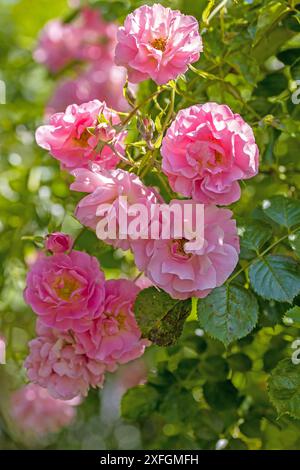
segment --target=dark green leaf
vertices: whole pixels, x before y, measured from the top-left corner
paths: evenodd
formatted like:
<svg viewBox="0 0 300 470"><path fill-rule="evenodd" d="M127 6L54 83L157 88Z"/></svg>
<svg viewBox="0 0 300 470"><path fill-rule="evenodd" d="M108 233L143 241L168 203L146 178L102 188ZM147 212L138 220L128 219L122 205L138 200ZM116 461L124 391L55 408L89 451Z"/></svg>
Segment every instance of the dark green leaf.
<svg viewBox="0 0 300 470"><path fill-rule="evenodd" d="M223 342L226 346L235 340L247 335L254 327L257 321L258 315L258 305L255 296L249 291L240 286L228 284L215 289L205 298L198 301L198 317L201 325L209 335Z"/></svg>
<svg viewBox="0 0 300 470"><path fill-rule="evenodd" d="M194 430L195 434L198 439L211 440L216 440L222 432L224 427L223 421L219 414L211 410L202 410L197 416L197 424Z"/></svg>
<svg viewBox="0 0 300 470"><path fill-rule="evenodd" d="M156 409L159 397L157 391L152 387L148 385L141 385L136 387L129 389L125 394L122 399L121 406L121 410L123 418L132 421L144 418Z"/></svg>
<svg viewBox="0 0 300 470"><path fill-rule="evenodd" d="M259 251L262 247L272 236L272 232L271 227L265 224L258 222L251 222L250 224L246 224L240 228L242 228L241 242L241 246L249 250L255 251Z"/></svg>
<svg viewBox="0 0 300 470"><path fill-rule="evenodd" d="M169 346L175 343L181 335L184 323L191 311L191 299L182 301L171 298L168 294L163 291L159 291L153 287L142 290L138 295L134 307L135 315L142 332L143 336L149 339L156 344L160 346Z"/></svg>
<svg viewBox="0 0 300 470"><path fill-rule="evenodd" d="M295 418L300 419L300 370L299 366L293 364L290 358L286 358L279 362L275 369L273 370L269 380L269 396L279 415L288 414Z"/></svg>
<svg viewBox="0 0 300 470"><path fill-rule="evenodd" d="M281 302L287 302L291 303L293 299L300 291L300 265L293 259L289 257L277 255L270 255L258 260L250 266L249 272L249 276L251 284L256 293L264 298L275 300Z"/></svg>
<svg viewBox="0 0 300 470"><path fill-rule="evenodd" d="M300 223L300 201L295 199L288 198L281 196L275 196L265 201L263 210L266 215L272 220L278 224L285 227L290 228Z"/></svg>
<svg viewBox="0 0 300 470"><path fill-rule="evenodd" d="M229 372L229 368L227 363L225 359L220 356L209 356L204 362L202 365L201 370L207 378L211 380L218 381L226 380L227 377Z"/></svg>
<svg viewBox="0 0 300 470"><path fill-rule="evenodd" d="M227 360L231 369L235 371L244 372L249 371L252 367L252 362L250 358L246 354L242 353L236 353L227 357Z"/></svg>
<svg viewBox="0 0 300 470"><path fill-rule="evenodd" d="M205 399L210 406L220 411L223 411L236 408L241 404L242 398L243 397L239 397L238 391L231 382L232 381L226 380L228 381L216 382L207 382L204 384L203 391Z"/></svg>

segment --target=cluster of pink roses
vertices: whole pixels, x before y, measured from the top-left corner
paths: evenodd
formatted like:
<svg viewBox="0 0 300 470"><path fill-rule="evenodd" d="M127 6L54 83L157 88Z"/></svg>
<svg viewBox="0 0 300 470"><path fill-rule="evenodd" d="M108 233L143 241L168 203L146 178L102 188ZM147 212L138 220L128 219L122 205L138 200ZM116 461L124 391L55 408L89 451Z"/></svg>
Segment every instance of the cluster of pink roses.
<svg viewBox="0 0 300 470"><path fill-rule="evenodd" d="M222 285L233 271L238 261L239 243L236 226L230 210L215 205L227 205L239 199L240 189L238 181L254 176L258 170L258 150L251 127L227 106L211 102L181 110L162 139L162 168L173 190L192 199L171 201L168 207L204 204L204 244L189 244L195 235L191 232L190 238L150 239L129 232L124 240L119 230L119 238L105 240L117 248L132 250L137 266L154 285L163 289L175 298L204 297L216 287ZM71 249L70 242L65 235L54 234L47 239L47 248L53 252L52 256L42 255L28 274L25 298L39 316L37 331L39 336L31 342L31 353L26 362L29 378L47 388L54 397L66 398L85 393L89 387L102 385L105 370L114 370L117 364L126 362L142 354L147 342L142 339L132 311L138 288L130 281L123 280L106 282L95 258ZM137 175L116 167L125 157L126 126L122 125L119 116L103 102L94 100L80 105L70 105L64 113L53 114L49 124L39 128L35 136L38 144L61 162L61 166L76 178L71 185L72 190L88 193L79 203L75 213L80 222L94 230L100 238L99 224L114 222L120 228L119 212L115 210L120 204L120 196L126 196L130 206L137 203L142 204L147 214L151 213L150 222L156 224L161 232L163 223L159 215L151 212L152 205L163 202L156 190L146 186ZM119 28L115 57L116 63L127 67L130 81L137 82L151 77L157 84L163 84L185 72L190 64L198 59L203 46L195 18L156 4L139 8L128 16L123 27ZM184 216L192 220L175 220L180 224L187 222L192 228L194 220L183 211ZM148 227L140 227L140 232L144 234ZM104 215L103 206L110 208Z"/></svg>
<svg viewBox="0 0 300 470"><path fill-rule="evenodd" d="M73 78L67 77L60 80L56 89L48 105L47 114L64 110L67 105L74 103L82 103L99 97L107 102L111 106L119 110L126 110L128 106L123 96L122 89L126 80L126 72L124 68L117 66L114 62L114 51L116 43L117 25L111 22L105 21L98 10L85 6L73 21L64 23L60 20L53 20L47 23L41 33L37 47L34 53L35 60L45 66L51 73L55 74L72 65ZM74 78L74 70L77 76Z"/></svg>
<svg viewBox="0 0 300 470"><path fill-rule="evenodd" d="M142 355L148 342L142 338L133 313L133 304L140 289L131 281L122 279L106 281L96 258L84 253L72 249L72 239L63 233L53 233L47 237L45 245L48 254L42 252L27 275L27 284L24 295L26 301L38 316L36 331L38 336L29 343L30 353L25 362L29 380L47 389L53 398L68 399L78 396L85 396L90 386L99 388L103 385L105 371L115 371L118 364L123 364Z"/></svg>

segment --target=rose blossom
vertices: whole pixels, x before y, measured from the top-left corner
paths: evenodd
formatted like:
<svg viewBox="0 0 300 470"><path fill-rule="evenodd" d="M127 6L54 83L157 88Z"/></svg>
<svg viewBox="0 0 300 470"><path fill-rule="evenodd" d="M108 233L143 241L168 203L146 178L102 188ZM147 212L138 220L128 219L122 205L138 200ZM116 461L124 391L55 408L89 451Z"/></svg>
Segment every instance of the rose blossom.
<svg viewBox="0 0 300 470"><path fill-rule="evenodd" d="M139 178L135 174L119 169L109 172L100 172L98 166L94 164L91 170L79 169L72 172L75 177L75 182L71 184L70 189L77 191L91 193L80 201L76 209L75 215L81 223L93 229L100 238L99 223L109 229L109 225L116 226L116 237L109 237L105 239L106 242L125 250L129 249L134 236L130 228L130 223L136 216L128 214L128 209L120 203L119 196L127 196L127 206L129 209L131 204L141 204L147 212L146 225L141 227L141 233L148 228L148 219L150 219L150 210L151 204L157 203L158 199L156 194L152 189L145 186ZM122 228L119 224L119 210L125 212L128 222L125 227L128 228L128 235L127 239L120 239L120 234L122 234ZM103 209L105 204L111 206L106 210Z"/></svg>
<svg viewBox="0 0 300 470"><path fill-rule="evenodd" d="M79 395L86 396L90 386L95 387L102 387L104 380L104 374L106 367L103 363L89 358L83 353L77 352L77 346L72 336L68 333L64 333L44 326L39 322L37 324L37 332L39 336L29 342L30 353L25 362L29 380L47 389L50 394L55 398L66 399L71 399Z"/></svg>
<svg viewBox="0 0 300 470"><path fill-rule="evenodd" d="M74 104L67 107L65 113L57 113L51 116L49 125L40 126L36 132L36 140L39 146L49 151L52 156L61 162L63 168L67 170L82 167L87 167L89 161L93 161L98 162L101 167L107 169L115 168L120 160L119 155L124 155L124 140L126 136L125 130L117 134L113 126L120 124L120 119L117 113L107 107L105 103L98 100L94 100L89 102L78 105Z"/></svg>
<svg viewBox="0 0 300 470"><path fill-rule="evenodd" d="M35 384L29 384L14 392L11 397L11 415L20 431L27 435L32 434L38 438L43 437L50 433L55 433L59 431L64 427L70 425L74 419L76 414L76 410L70 402L56 399L49 395L47 390Z"/></svg>
<svg viewBox="0 0 300 470"><path fill-rule="evenodd" d="M72 23L64 23L59 20L52 20L47 23L40 34L38 45L33 55L36 61L46 66L52 73L56 73L73 61L94 62L108 60L112 61L116 42L117 25L103 20L98 10L85 7Z"/></svg>
<svg viewBox="0 0 300 470"><path fill-rule="evenodd" d="M115 64L125 66L128 70L129 81L136 83L151 78L159 85L166 83L170 80L176 78L187 71L188 65L198 60L202 49L202 41L199 33L198 22L194 17L184 15L177 11L166 8L159 4L155 4L151 7L144 5L127 16L123 27L119 27L117 38L118 42L115 52Z"/></svg>
<svg viewBox="0 0 300 470"><path fill-rule="evenodd" d="M144 353L145 347L150 344L148 340L141 338L141 332L137 324L133 311L133 306L137 295L140 290L132 281L122 279L118 280L110 280L106 282L106 296L104 312L98 319L94 321L92 327L86 332L76 334L76 339L81 346L80 350L84 352L90 357L102 361L112 367L116 364L123 364L139 357Z"/></svg>
<svg viewBox="0 0 300 470"><path fill-rule="evenodd" d="M81 38L76 32L74 25L70 24L65 24L58 20L51 20L46 25L41 32L38 45L33 55L34 59L38 62L44 65L53 73L57 73L75 58L76 50L78 50Z"/></svg>
<svg viewBox="0 0 300 470"><path fill-rule="evenodd" d="M45 248L53 253L62 253L71 250L73 245L73 241L71 236L67 234L60 232L54 232L48 235L47 236L45 242Z"/></svg>
<svg viewBox="0 0 300 470"><path fill-rule="evenodd" d="M106 59L113 60L114 50L116 45L117 27L115 23L105 21L102 17L98 9L93 9L88 7L84 7L74 23L75 32L80 36L80 46L76 49L75 59L90 62L98 62Z"/></svg>
<svg viewBox="0 0 300 470"><path fill-rule="evenodd" d="M103 309L105 291L104 284L104 275L100 269L97 259L85 253L73 250L69 254L57 253L51 256L40 255L27 274L27 284L24 294L25 301L29 304L45 325L62 330L72 329L76 331L83 331L88 328L92 320L100 315Z"/></svg>
<svg viewBox="0 0 300 470"><path fill-rule="evenodd" d="M123 90L126 80L126 70L122 67L118 67L110 60L105 60L98 64L97 62L90 65L75 78L65 78L59 81L52 97L47 105L46 115L50 117L52 113L64 111L67 106L74 103L79 104L98 98L102 101L105 101L108 106L118 111L128 111L129 107L128 103L123 95ZM134 86L130 84L130 89L134 92Z"/></svg>
<svg viewBox="0 0 300 470"><path fill-rule="evenodd" d="M240 188L237 180L250 178L257 174L259 153L251 127L243 121L240 115L233 113L228 106L209 102L203 105L196 105L180 111L163 139L161 152L163 157L162 166L164 173L168 176L171 187L175 191L202 203L211 203L227 205L238 200L240 196Z"/></svg>
<svg viewBox="0 0 300 470"><path fill-rule="evenodd" d="M239 242L235 221L231 219L232 214L230 210L218 208L212 205L204 207L204 246L197 245L192 237L188 239L176 239L140 240L133 245L133 250L137 267L157 286L169 293L173 298L184 299L195 296L201 298L207 296L212 289L223 284L232 272L238 262ZM186 204L192 204L192 201L172 200L169 205L177 204L182 207ZM193 227L192 222L186 218L185 222L190 222L190 226ZM174 233L172 227L170 233Z"/></svg>

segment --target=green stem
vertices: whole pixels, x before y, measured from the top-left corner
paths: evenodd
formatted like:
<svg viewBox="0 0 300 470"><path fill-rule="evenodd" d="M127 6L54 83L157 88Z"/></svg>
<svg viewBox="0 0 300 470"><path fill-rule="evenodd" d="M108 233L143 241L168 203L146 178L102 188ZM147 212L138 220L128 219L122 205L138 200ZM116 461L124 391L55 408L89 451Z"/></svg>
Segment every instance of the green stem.
<svg viewBox="0 0 300 470"><path fill-rule="evenodd" d="M246 270L250 267L250 265L254 263L258 258L262 258L263 257L268 253L275 247L291 235L295 233L300 230L300 227L297 227L297 228L290 232L286 234L273 243L261 253L257 255L254 259L250 260L245 266L240 269L229 278L226 283L228 284Z"/></svg>
<svg viewBox="0 0 300 470"><path fill-rule="evenodd" d="M141 103L134 108L129 114L122 124L122 127L125 127L138 112L142 106L143 106L153 99L153 98L157 96L164 91L165 88L161 87L163 88L160 88L153 93Z"/></svg>
<svg viewBox="0 0 300 470"><path fill-rule="evenodd" d="M210 14L207 20L207 24L209 24L213 17L224 7L225 7L228 0L222 0L220 4L216 6L216 7Z"/></svg>

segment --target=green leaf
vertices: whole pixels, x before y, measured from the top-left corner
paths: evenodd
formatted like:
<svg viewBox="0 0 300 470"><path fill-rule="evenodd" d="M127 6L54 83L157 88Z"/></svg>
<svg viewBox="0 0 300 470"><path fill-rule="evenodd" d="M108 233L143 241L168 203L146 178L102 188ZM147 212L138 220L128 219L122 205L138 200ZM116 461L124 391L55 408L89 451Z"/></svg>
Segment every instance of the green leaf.
<svg viewBox="0 0 300 470"><path fill-rule="evenodd" d="M238 391L230 381L228 380L221 382L206 382L203 388L203 392L205 399L210 406L220 411L222 411L237 408L241 403L242 399L243 398L239 397Z"/></svg>
<svg viewBox="0 0 300 470"><path fill-rule="evenodd" d="M251 360L246 354L242 353L236 353L227 357L227 360L231 369L235 371L244 372L245 372L249 371L252 367L252 362Z"/></svg>
<svg viewBox="0 0 300 470"><path fill-rule="evenodd" d="M278 59L284 63L284 64L291 65L299 59L300 53L300 49L298 48L294 48L292 49L288 49L281 52L277 55Z"/></svg>
<svg viewBox="0 0 300 470"><path fill-rule="evenodd" d="M61 231L67 233L73 237L74 238L76 238L79 234L83 227L78 220L73 217L72 215L68 214L67 214L62 222Z"/></svg>
<svg viewBox="0 0 300 470"><path fill-rule="evenodd" d="M242 231L241 240L241 246L249 250L255 251L259 251L263 246L272 236L272 231L271 227L259 222L251 222L251 224L247 224L243 227L241 227Z"/></svg>
<svg viewBox="0 0 300 470"><path fill-rule="evenodd" d="M280 20L289 12L289 8L281 2L275 1L271 1L273 2L268 2L261 8L260 13L258 19L254 44L255 45L272 29L273 29Z"/></svg>
<svg viewBox="0 0 300 470"><path fill-rule="evenodd" d="M300 201L298 200L282 197L284 196L274 196L264 202L263 209L265 214L272 220L278 224L285 227L290 228L300 223Z"/></svg>
<svg viewBox="0 0 300 470"><path fill-rule="evenodd" d="M300 324L300 307L298 306L294 306L294 307L290 309L286 312L284 316L283 321L286 325L292 325L295 323Z"/></svg>
<svg viewBox="0 0 300 470"><path fill-rule="evenodd" d="M236 438L230 440L227 447L226 446L226 450L238 450L236 451L248 450L247 444L240 439Z"/></svg>
<svg viewBox="0 0 300 470"><path fill-rule="evenodd" d="M142 385L129 389L122 398L121 407L122 418L132 421L135 421L142 418L146 417L156 409L159 397L158 392L152 387L148 385Z"/></svg>
<svg viewBox="0 0 300 470"><path fill-rule="evenodd" d="M264 298L281 302L287 302L291 303L293 299L300 291L300 266L295 260L289 257L278 255L269 255L258 260L250 266L249 272L249 276L251 284L256 293Z"/></svg>
<svg viewBox="0 0 300 470"><path fill-rule="evenodd" d="M261 419L257 417L251 417L251 418L247 420L239 426L242 433L248 437L252 438L259 437L260 433Z"/></svg>
<svg viewBox="0 0 300 470"><path fill-rule="evenodd" d="M210 14L214 6L215 2L215 0L209 0L207 5L202 14L202 19L203 23L207 24L207 21Z"/></svg>
<svg viewBox="0 0 300 470"><path fill-rule="evenodd" d="M217 440L219 436L223 431L224 425L223 421L219 414L211 410L203 409L197 416L197 424L194 430L195 434L198 439L209 440Z"/></svg>
<svg viewBox="0 0 300 470"><path fill-rule="evenodd" d="M298 233L291 234L288 239L291 247L299 258L300 258L300 232L296 232Z"/></svg>
<svg viewBox="0 0 300 470"><path fill-rule="evenodd" d="M293 364L290 358L287 358L280 361L274 370L273 370L269 379L269 396L279 415L288 414L296 419L300 419L300 370L299 366Z"/></svg>
<svg viewBox="0 0 300 470"><path fill-rule="evenodd" d="M198 317L201 325L209 335L223 342L225 346L232 342L245 336L255 327L258 317L258 305L255 296L249 291L240 286L228 284L215 289L205 298L198 301Z"/></svg>
<svg viewBox="0 0 300 470"><path fill-rule="evenodd" d="M218 381L226 380L227 377L229 372L229 368L227 363L225 359L223 357L213 355L215 356L209 356L202 365L201 367L201 371L207 378L211 380Z"/></svg>
<svg viewBox="0 0 300 470"><path fill-rule="evenodd" d="M282 72L276 72L269 74L261 81L257 84L257 88L255 92L256 96L265 96L269 97L278 95L284 91L288 88L288 80Z"/></svg>
<svg viewBox="0 0 300 470"><path fill-rule="evenodd" d="M156 344L160 346L169 346L175 343L181 335L184 323L191 311L191 299L182 301L171 298L168 294L163 291L159 291L153 286L143 290L138 295L134 307L136 319L141 329L143 336L149 339Z"/></svg>

